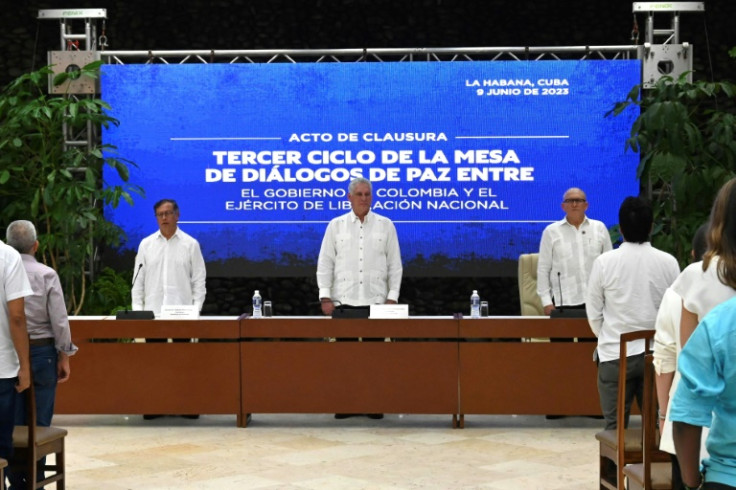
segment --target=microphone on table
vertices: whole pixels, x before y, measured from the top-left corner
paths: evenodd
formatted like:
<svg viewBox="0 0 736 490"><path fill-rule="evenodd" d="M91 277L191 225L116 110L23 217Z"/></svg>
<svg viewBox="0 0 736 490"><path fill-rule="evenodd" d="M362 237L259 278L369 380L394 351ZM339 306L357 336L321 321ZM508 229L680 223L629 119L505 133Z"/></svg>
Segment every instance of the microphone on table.
<svg viewBox="0 0 736 490"><path fill-rule="evenodd" d="M556 306L554 310L550 313L550 318L586 318L586 312L585 308L569 307L565 309L562 291L561 276L561 272L557 271L559 295L559 307Z"/></svg>
<svg viewBox="0 0 736 490"><path fill-rule="evenodd" d="M121 319L126 320L151 320L155 318L153 311L147 310L130 310L126 308L125 310L119 311L116 314L116 319L119 320ZM139 274L143 266L143 263L140 263L137 269L132 282L131 286L131 290L133 289L136 283Z"/></svg>

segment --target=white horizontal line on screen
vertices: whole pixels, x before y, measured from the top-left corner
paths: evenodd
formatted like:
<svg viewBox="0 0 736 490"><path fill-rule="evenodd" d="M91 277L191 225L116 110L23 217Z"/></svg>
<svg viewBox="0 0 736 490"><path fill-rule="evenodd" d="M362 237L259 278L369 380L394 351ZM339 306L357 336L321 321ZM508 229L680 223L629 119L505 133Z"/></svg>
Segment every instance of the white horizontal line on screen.
<svg viewBox="0 0 736 490"><path fill-rule="evenodd" d="M448 223L450 224L455 223L457 224L470 223L474 224L479 223L553 223L556 221L550 220L551 221L529 220L445 220L423 221L411 221L395 220L394 223L421 224L430 224L439 223L443 224Z"/></svg>
<svg viewBox="0 0 736 490"><path fill-rule="evenodd" d="M455 139L567 139L571 137L568 135L500 135L496 136L456 136Z"/></svg>
<svg viewBox="0 0 736 490"><path fill-rule="evenodd" d="M281 137L173 137L169 139L172 141L204 141L239 140L281 140Z"/></svg>
<svg viewBox="0 0 736 490"><path fill-rule="evenodd" d="M463 220L451 220L419 221L395 220L394 223L405 224L457 224L500 223L554 223L554 220ZM324 221L240 221L236 220L230 221L186 221L180 220L179 223L184 224L327 224L330 220Z"/></svg>

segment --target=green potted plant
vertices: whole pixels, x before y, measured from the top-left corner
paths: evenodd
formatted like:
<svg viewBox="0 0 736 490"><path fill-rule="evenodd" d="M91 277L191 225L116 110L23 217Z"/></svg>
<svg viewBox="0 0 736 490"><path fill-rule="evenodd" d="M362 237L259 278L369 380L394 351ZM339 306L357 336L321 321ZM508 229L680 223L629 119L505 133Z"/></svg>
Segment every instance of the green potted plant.
<svg viewBox="0 0 736 490"><path fill-rule="evenodd" d="M736 98L736 85L730 82L687 81L687 73L675 79L669 76L662 77L652 89L643 90L640 84L633 88L625 101L618 103L609 114L618 114L631 105L639 106L640 112L631 129L631 134L626 143L628 149L640 153L641 157L638 169L638 177L651 195L655 213L655 227L652 240L654 245L675 255L683 266L688 262L691 239L697 228L707 220L714 197L721 185L735 175L736 166Z"/></svg>
<svg viewBox="0 0 736 490"><path fill-rule="evenodd" d="M131 193L142 193L141 187L128 184L130 161L112 156L115 149L95 142L91 147L65 145L64 123L72 131L96 130L119 122L107 114L108 105L99 98L68 95L51 95L47 93L48 79L53 76L52 68L48 66L18 77L0 92L0 210L3 226L15 219L28 219L36 224L40 245L38 258L58 271L63 282L69 313L78 315L83 305L88 285L91 260L100 244L116 245L122 237L122 230L103 219L103 206L117 207L123 199L132 205ZM103 180L102 170L106 165L118 173L125 185L107 186ZM101 62L95 62L82 67L78 75L98 78ZM57 87L74 75L63 72L52 79Z"/></svg>

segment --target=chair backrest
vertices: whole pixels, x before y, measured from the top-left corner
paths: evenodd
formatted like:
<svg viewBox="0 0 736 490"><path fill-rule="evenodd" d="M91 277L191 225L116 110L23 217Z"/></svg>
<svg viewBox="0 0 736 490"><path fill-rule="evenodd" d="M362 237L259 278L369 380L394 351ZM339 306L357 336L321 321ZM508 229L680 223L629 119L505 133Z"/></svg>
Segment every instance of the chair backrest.
<svg viewBox="0 0 736 490"><path fill-rule="evenodd" d="M5 490L5 469L8 465L8 464L7 460L0 458L0 490Z"/></svg>
<svg viewBox="0 0 736 490"><path fill-rule="evenodd" d="M642 414L642 446L643 452L644 488L652 488L652 483L654 479L652 472L652 464L659 462L666 462L670 460L670 455L664 451L659 449L660 435L658 428L658 400L656 394L656 376L653 359L653 354L649 353L645 356L644 390Z"/></svg>
<svg viewBox="0 0 736 490"><path fill-rule="evenodd" d="M635 490L672 489L672 472L671 455L659 449L659 432L657 427L658 415L658 406L656 394L656 377L652 354L646 354L644 360L644 373L642 411L642 429L641 433L642 451L641 463L627 464L624 470L628 489Z"/></svg>
<svg viewBox="0 0 736 490"><path fill-rule="evenodd" d="M518 262L518 281L521 316L544 316L544 310L537 292L537 273L538 253L520 254Z"/></svg>
<svg viewBox="0 0 736 490"><path fill-rule="evenodd" d="M628 343L637 340L645 340L645 356L652 353L652 346L655 330L642 330L621 334L620 339L620 363L618 383L617 408L617 428L624 428L625 414L625 404L627 360Z"/></svg>
<svg viewBox="0 0 736 490"><path fill-rule="evenodd" d="M620 357L617 400L617 434L618 470L618 476L619 488L622 488L625 446L625 410L627 367L628 361L627 357L628 345L629 342L642 339L645 341L645 356L651 354L655 330L642 330L621 334L620 339Z"/></svg>
<svg viewBox="0 0 736 490"><path fill-rule="evenodd" d="M27 475L32 475L35 482L36 473L37 469L36 464L36 450L37 446L36 441L37 426L36 409L36 399L32 371L30 374L30 384L29 388L25 390L24 394L25 400L25 410L27 433L27 457L25 461L26 465L25 471Z"/></svg>
<svg viewBox="0 0 736 490"><path fill-rule="evenodd" d="M29 487L35 489L58 482L56 488L63 489L65 477L64 448L64 441L67 431L57 427L37 427L35 391L31 372L30 387L24 392L25 398L25 405L26 425L15 425L13 436L14 451L12 465L19 467L24 467ZM55 461L53 465L47 462L42 465L38 464L41 459L51 454L55 455ZM45 470L51 471L53 475L45 477Z"/></svg>

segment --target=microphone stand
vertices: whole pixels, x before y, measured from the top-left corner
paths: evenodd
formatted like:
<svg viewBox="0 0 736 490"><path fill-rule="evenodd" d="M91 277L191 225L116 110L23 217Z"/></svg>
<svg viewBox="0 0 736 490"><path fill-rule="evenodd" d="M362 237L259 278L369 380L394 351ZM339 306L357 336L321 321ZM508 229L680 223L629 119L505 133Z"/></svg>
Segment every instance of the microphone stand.
<svg viewBox="0 0 736 490"><path fill-rule="evenodd" d="M559 271L557 272L558 280L558 286L560 294L560 302L559 311L562 312L564 311L564 304L562 292L561 279L561 272Z"/></svg>
<svg viewBox="0 0 736 490"><path fill-rule="evenodd" d="M116 320L153 320L155 317L153 311L147 310L130 310L126 308L125 310L119 311L116 314ZM144 264L140 263L138 268L134 276L132 283L131 290L135 287L136 281L139 274Z"/></svg>

